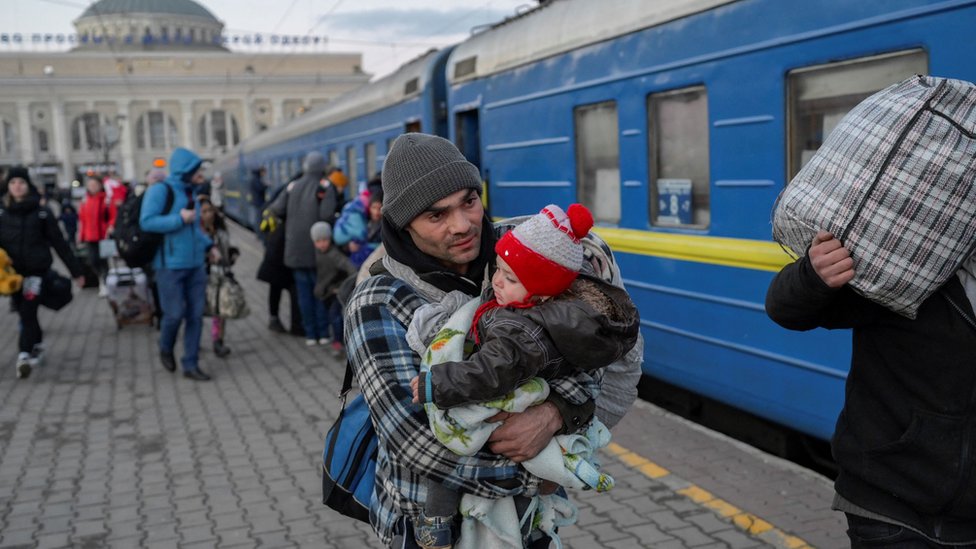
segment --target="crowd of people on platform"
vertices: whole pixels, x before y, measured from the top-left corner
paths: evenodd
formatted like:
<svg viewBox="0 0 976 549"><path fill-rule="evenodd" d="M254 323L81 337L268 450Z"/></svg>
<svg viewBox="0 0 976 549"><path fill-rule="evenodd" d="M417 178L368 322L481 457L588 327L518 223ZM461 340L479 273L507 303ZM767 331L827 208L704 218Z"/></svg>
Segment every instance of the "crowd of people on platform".
<svg viewBox="0 0 976 549"><path fill-rule="evenodd" d="M139 266L148 277L154 304L155 323L160 330L160 361L165 368L174 372L178 363L174 351L178 331L183 327L184 339L180 361L184 376L198 381L210 378L199 366L199 349L211 270L228 271L239 253L231 242L224 215L220 173L207 180L204 161L190 150L177 148L165 168L153 168L137 183L122 182L114 173L88 172L83 179L84 195L78 198L45 196L45 189L32 185L28 169L16 166L3 176L3 205L0 209L0 247L11 260L11 267L33 283L33 277L53 270L50 249L54 249L82 288L98 288L99 296L106 296L110 265L121 264L112 241L120 211L127 199L138 200L138 228L161 236L162 242L151 261ZM269 330L302 336L309 346L324 345L337 355L344 353L340 288L348 295L359 267L379 244L382 189L378 176L350 200L346 199L347 179L340 168L326 166L321 153L308 153L302 169L285 184L272 187L263 168L253 171L249 195L256 217L250 220L265 250L256 278L268 283ZM21 292L12 294L12 306L22 317L21 349L16 362L18 377L26 377L39 365L43 347L36 303ZM214 354L222 359L232 352L226 340L227 318L211 313L210 331ZM278 313L283 292L289 292L291 312L287 330ZM20 244L40 238L29 256ZM30 212L32 223L25 225L21 219Z"/></svg>
<svg viewBox="0 0 976 549"><path fill-rule="evenodd" d="M343 296L350 291L359 268L380 243L380 220L383 194L380 178L371 179L354 198L347 200L347 179L341 169L327 165L324 158L319 152L309 152L304 159L301 172L266 196L265 169L254 171L251 188L254 209L263 207L261 219L256 224L265 244L265 252L257 277L269 284L269 328L274 331L286 332L278 312L282 292L289 291L292 305L289 332L304 337L308 346L327 346L338 356L344 352L342 312Z"/></svg>

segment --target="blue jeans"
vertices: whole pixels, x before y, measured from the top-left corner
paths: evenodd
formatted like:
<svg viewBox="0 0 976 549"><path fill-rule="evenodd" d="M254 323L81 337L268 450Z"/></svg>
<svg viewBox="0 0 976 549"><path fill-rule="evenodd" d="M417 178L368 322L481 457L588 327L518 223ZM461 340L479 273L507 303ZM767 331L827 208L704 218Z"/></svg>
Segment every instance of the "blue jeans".
<svg viewBox="0 0 976 549"><path fill-rule="evenodd" d="M295 282L299 306L306 339L317 339L328 337L329 324L328 319L328 310L324 302L314 297L314 288L316 281L316 269L292 269Z"/></svg>
<svg viewBox="0 0 976 549"><path fill-rule="evenodd" d="M184 325L184 354L181 360L183 371L189 371L197 369L207 278L204 266L187 269L158 269L155 274L162 311L161 330L159 346L161 352L169 354L173 352L181 321Z"/></svg>
<svg viewBox="0 0 976 549"><path fill-rule="evenodd" d="M324 304L327 309L328 325L331 330L333 340L338 342L343 343L343 313L341 304L336 296L333 295L324 301Z"/></svg>

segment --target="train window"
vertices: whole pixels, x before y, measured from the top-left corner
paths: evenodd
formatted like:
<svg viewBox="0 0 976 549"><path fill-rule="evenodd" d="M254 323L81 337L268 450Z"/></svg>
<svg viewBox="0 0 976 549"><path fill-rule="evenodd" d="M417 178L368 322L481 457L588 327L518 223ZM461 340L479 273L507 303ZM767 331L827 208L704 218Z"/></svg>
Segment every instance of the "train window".
<svg viewBox="0 0 976 549"><path fill-rule="evenodd" d="M340 167L340 161L338 151L333 149L328 152L329 162L329 167Z"/></svg>
<svg viewBox="0 0 976 549"><path fill-rule="evenodd" d="M372 142L365 143L364 152L365 163L364 172L364 179L368 180L376 175L377 171L376 162L377 162L376 145Z"/></svg>
<svg viewBox="0 0 976 549"><path fill-rule="evenodd" d="M577 196L579 201L590 209L595 221L613 224L620 222L620 180L617 107L614 100L577 107L574 111L576 146Z"/></svg>
<svg viewBox="0 0 976 549"><path fill-rule="evenodd" d="M706 229L710 223L710 194L708 101L705 86L697 86L648 95L648 109L650 177L650 218L655 226L688 226Z"/></svg>
<svg viewBox="0 0 976 549"><path fill-rule="evenodd" d="M405 125L405 133L418 132L422 131L421 123L418 119L413 121L408 121Z"/></svg>
<svg viewBox="0 0 976 549"><path fill-rule="evenodd" d="M355 193L357 188L357 161L355 148L351 146L346 149L346 167L347 185L345 191L346 197L350 196L350 193Z"/></svg>
<svg viewBox="0 0 976 549"><path fill-rule="evenodd" d="M404 96L408 96L413 93L417 92L419 88L419 78L415 77L406 82L404 88Z"/></svg>
<svg viewBox="0 0 976 549"><path fill-rule="evenodd" d="M455 63L454 70L454 78L457 79L474 73L476 69L477 56L470 56Z"/></svg>
<svg viewBox="0 0 976 549"><path fill-rule="evenodd" d="M928 74L927 54L922 50L912 50L798 69L788 73L789 127L789 179L793 178L820 147L829 133L850 110L868 96L890 85L916 74Z"/></svg>

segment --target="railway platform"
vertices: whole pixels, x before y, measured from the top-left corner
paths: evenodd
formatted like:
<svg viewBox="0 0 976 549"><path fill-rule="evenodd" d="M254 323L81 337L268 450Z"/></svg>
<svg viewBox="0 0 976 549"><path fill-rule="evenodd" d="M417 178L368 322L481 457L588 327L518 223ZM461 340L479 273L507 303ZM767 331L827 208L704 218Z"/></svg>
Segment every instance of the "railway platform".
<svg viewBox="0 0 976 549"><path fill-rule="evenodd" d="M116 547L120 548L379 547L368 526L338 515L321 504L319 473L323 436L340 408L336 394L344 368L326 347L307 347L301 338L269 332L266 327L266 285L254 279L261 248L254 236L234 226L232 234L243 254L235 270L249 297L252 313L247 319L228 322L226 341L233 354L221 360L211 352L205 329L200 365L215 379L201 384L167 372L159 364L155 329L141 325L117 329L107 303L92 290L76 291L73 303L56 314L44 310L41 319L48 348L45 364L24 381L15 378L17 318L9 313L0 314L0 447L0 548ZM578 524L561 531L565 548L656 548L847 547L843 517L829 509L833 488L824 477L697 426L640 401L614 430L612 443L603 453L602 462L618 483L608 494L571 493L580 510Z"/></svg>

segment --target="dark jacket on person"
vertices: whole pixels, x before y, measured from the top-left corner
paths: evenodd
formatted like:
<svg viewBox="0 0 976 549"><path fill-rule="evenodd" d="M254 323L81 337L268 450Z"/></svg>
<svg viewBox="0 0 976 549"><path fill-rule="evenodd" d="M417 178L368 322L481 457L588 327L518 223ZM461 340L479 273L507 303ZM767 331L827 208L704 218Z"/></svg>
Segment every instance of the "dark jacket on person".
<svg viewBox="0 0 976 549"><path fill-rule="evenodd" d="M313 292L317 299L324 300L336 293L340 285L345 279L356 276L358 269L347 256L342 253L334 244L326 252L316 251L316 281Z"/></svg>
<svg viewBox="0 0 976 549"><path fill-rule="evenodd" d="M7 197L0 198L0 248L4 249L11 259L16 273L26 276L42 276L52 267L53 258L49 248L53 247L74 278L83 275L82 268L65 240L54 215L48 208L40 205L40 196L33 192L18 203Z"/></svg>
<svg viewBox="0 0 976 549"><path fill-rule="evenodd" d="M855 293L848 285L834 291L825 285L814 270L807 256L783 269L771 283L766 300L767 315L783 327L796 330L853 328L853 349L844 407L838 418L832 444L834 458L841 469L835 484L838 496L860 508L910 526L941 542L976 540L976 316L956 275L920 306L916 320L912 320L892 312Z"/></svg>
<svg viewBox="0 0 976 549"><path fill-rule="evenodd" d="M580 275L566 292L528 308L495 307L487 309L476 322L480 345L467 360L434 364L430 370L433 401L438 407L447 408L466 404L490 401L503 397L533 377L550 379L579 370L590 372L607 366L620 358L636 344L639 328L639 313L626 291L596 278ZM426 390L426 378L421 376L419 394L424 395ZM494 295L489 287L484 297Z"/></svg>
<svg viewBox="0 0 976 549"><path fill-rule="evenodd" d="M331 224L334 220L337 200L336 189L329 183L327 187L321 184L325 162L324 158L321 154L313 152L307 155L303 163L303 176L289 184L291 188L282 193L268 209L277 216L285 220L285 243L284 264L291 269L315 269L315 247L309 236L310 227L317 221L325 221Z"/></svg>
<svg viewBox="0 0 976 549"><path fill-rule="evenodd" d="M251 177L249 182L250 186L250 190L251 204L260 211L264 206L266 202L266 197L267 187L263 178L260 170L255 170L251 172Z"/></svg>
<svg viewBox="0 0 976 549"><path fill-rule="evenodd" d="M64 205L58 219L62 225L69 240L73 241L77 233L79 220L77 213L71 205Z"/></svg>
<svg viewBox="0 0 976 549"><path fill-rule="evenodd" d="M267 233L266 238L264 255L256 275L257 279L275 286L284 287L289 287L294 283L292 272L284 263L286 231L284 223L280 221L274 224L274 230ZM286 186L282 185L275 190L270 199L271 203L284 191Z"/></svg>

